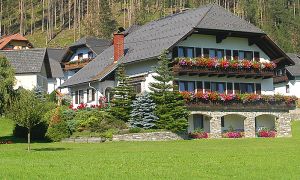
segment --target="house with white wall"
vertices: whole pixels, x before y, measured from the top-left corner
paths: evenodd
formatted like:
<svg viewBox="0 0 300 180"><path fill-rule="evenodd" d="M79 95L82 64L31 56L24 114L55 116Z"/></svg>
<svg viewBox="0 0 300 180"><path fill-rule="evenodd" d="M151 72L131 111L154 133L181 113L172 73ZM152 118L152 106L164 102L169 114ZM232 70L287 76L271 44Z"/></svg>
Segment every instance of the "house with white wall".
<svg viewBox="0 0 300 180"><path fill-rule="evenodd" d="M30 90L32 90L35 88L39 88L47 92L48 90L48 78L52 78L52 74L48 56L46 48L40 49L32 49L12 50L0 51L0 54L6 57L15 71L15 76L16 80L14 88L16 89L20 87Z"/></svg>
<svg viewBox="0 0 300 180"><path fill-rule="evenodd" d="M300 98L300 55L292 53L287 53L290 58L294 61L295 65L291 66L283 67L276 70L274 80L274 85L275 93L277 93L287 95L294 95Z"/></svg>
<svg viewBox="0 0 300 180"><path fill-rule="evenodd" d="M137 93L150 91L149 86L153 81L154 69L158 64L158 58L163 51L167 50L176 80L172 83L177 84L180 92L195 94L208 94L217 93L230 97L248 94L257 97L272 97L274 93L273 76L277 67L283 67L295 64L290 57L277 46L261 29L238 17L217 5L207 5L197 9L193 9L174 14L158 20L150 22L131 31L119 32L114 34L113 44L64 83L61 88L69 88L72 94L74 108L83 102L90 105L99 103L98 99L103 96L110 97L110 90L117 85L115 72L120 64L124 64L127 75L131 78L131 82ZM200 102L187 104L190 114L188 131L191 132L199 128L203 129L213 137L217 138L230 129L244 132L245 137L254 137L259 128L277 129L278 136L291 136L291 131L289 111L290 107L285 104L272 104L260 101L259 104L251 103L214 103Z"/></svg>

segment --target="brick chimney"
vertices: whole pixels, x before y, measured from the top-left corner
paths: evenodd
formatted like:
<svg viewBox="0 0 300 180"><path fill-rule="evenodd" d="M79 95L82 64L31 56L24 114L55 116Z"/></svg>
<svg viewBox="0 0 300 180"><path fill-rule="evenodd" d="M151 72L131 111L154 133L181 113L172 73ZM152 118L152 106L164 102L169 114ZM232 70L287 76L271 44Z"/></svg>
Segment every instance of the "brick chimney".
<svg viewBox="0 0 300 180"><path fill-rule="evenodd" d="M113 37L114 51L114 62L117 62L120 58L121 57L124 55L124 34L122 33L114 33Z"/></svg>

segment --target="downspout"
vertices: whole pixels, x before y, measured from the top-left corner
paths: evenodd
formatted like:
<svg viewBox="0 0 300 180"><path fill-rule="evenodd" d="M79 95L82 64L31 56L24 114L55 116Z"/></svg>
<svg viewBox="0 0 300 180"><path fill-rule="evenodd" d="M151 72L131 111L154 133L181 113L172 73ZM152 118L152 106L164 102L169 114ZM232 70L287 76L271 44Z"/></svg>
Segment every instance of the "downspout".
<svg viewBox="0 0 300 180"><path fill-rule="evenodd" d="M98 93L98 89L94 88L96 87L91 86L91 83L88 84L89 88L90 88L94 89L96 92L97 99L96 100L96 105L99 105L99 100Z"/></svg>

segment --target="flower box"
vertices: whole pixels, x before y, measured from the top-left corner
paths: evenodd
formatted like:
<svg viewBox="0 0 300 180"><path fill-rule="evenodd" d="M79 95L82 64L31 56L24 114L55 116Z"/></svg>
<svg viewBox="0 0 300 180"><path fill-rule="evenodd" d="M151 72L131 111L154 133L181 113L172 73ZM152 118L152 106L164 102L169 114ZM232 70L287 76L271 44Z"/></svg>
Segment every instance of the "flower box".
<svg viewBox="0 0 300 180"><path fill-rule="evenodd" d="M226 132L222 134L222 137L225 138L241 138L245 135L244 134L243 132L235 131L229 131L231 132Z"/></svg>

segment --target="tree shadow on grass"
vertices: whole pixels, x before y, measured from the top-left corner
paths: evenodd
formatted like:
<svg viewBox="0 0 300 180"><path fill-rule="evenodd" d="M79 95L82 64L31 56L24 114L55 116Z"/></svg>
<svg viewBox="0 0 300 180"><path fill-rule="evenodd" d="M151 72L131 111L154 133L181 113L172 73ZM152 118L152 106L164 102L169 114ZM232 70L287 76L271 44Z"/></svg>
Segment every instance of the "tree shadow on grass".
<svg viewBox="0 0 300 180"><path fill-rule="evenodd" d="M19 138L12 135L8 136L4 136L0 137L0 142L3 142L10 141L14 144L21 143L27 143L27 139L23 138ZM31 143L46 143L50 141L45 140L37 140L33 139L32 141L31 139Z"/></svg>
<svg viewBox="0 0 300 180"><path fill-rule="evenodd" d="M59 151L70 150L70 148L36 148L32 149L32 151Z"/></svg>

